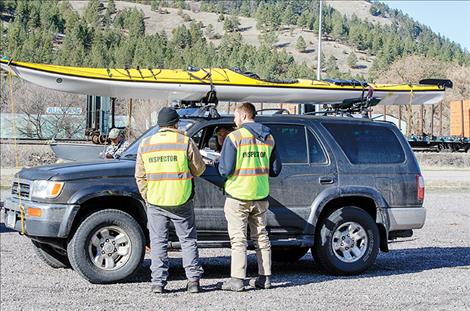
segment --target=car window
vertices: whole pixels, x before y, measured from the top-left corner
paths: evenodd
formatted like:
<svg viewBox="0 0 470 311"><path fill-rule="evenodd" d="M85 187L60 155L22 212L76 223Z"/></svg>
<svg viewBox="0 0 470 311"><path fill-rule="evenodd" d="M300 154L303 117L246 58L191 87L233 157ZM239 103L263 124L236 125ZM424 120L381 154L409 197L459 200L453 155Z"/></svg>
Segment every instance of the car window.
<svg viewBox="0 0 470 311"><path fill-rule="evenodd" d="M200 144L203 134L203 133L206 128L202 128L204 129L199 130L197 133L192 136L193 141L195 142L196 146L201 147Z"/></svg>
<svg viewBox="0 0 470 311"><path fill-rule="evenodd" d="M336 123L323 122L322 123L335 139L349 159L351 163L356 164L400 163L404 162L405 156L402 147L396 135L388 128L370 124L358 124Z"/></svg>
<svg viewBox="0 0 470 311"><path fill-rule="evenodd" d="M273 136L275 140L276 148L281 157L282 163L301 163L305 164L308 163L307 151L307 147L305 133L305 127L300 125L271 124L266 124L271 130Z"/></svg>
<svg viewBox="0 0 470 311"><path fill-rule="evenodd" d="M313 134L312 132L308 130L307 132L310 161L311 164L322 164L327 162L327 160L324 152L320 144L317 139Z"/></svg>

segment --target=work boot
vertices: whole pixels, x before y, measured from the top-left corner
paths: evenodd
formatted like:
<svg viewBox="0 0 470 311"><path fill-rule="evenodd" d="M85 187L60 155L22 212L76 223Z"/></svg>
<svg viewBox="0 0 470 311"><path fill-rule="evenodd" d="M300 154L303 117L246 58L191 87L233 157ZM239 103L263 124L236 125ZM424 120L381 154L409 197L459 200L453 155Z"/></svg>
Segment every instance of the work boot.
<svg viewBox="0 0 470 311"><path fill-rule="evenodd" d="M200 291L200 286L199 281L188 281L187 284L187 292L190 293L199 293Z"/></svg>
<svg viewBox="0 0 470 311"><path fill-rule="evenodd" d="M231 291L240 292L244 290L244 284L243 279L242 279L231 277L231 278L225 281L222 285L221 289L227 291Z"/></svg>
<svg viewBox="0 0 470 311"><path fill-rule="evenodd" d="M166 292L164 288L164 286L158 285L153 285L151 286L151 290L153 293L160 294L164 293Z"/></svg>
<svg viewBox="0 0 470 311"><path fill-rule="evenodd" d="M249 282L250 286L254 288L267 289L271 288L271 283L270 276L267 276L261 275L255 278L251 278Z"/></svg>

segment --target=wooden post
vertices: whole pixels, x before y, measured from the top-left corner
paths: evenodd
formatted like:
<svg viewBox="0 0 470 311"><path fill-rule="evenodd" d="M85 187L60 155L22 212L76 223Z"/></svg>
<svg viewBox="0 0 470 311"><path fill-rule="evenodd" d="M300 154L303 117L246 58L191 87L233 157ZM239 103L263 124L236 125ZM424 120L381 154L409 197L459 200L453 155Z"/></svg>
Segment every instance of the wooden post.
<svg viewBox="0 0 470 311"><path fill-rule="evenodd" d="M402 105L399 105L398 110L399 108L399 115L398 120L400 132L402 129L402 122L401 124L402 118Z"/></svg>
<svg viewBox="0 0 470 311"><path fill-rule="evenodd" d="M115 126L115 103L116 99L117 98L113 97L111 99L111 128L114 128Z"/></svg>
<svg viewBox="0 0 470 311"><path fill-rule="evenodd" d="M431 118L431 131L430 135L433 136L434 132L434 119L435 105L433 104L431 108L432 109Z"/></svg>
<svg viewBox="0 0 470 311"><path fill-rule="evenodd" d="M127 138L130 139L131 137L131 120L132 116L133 100L134 99L130 98L128 108L128 116L127 133Z"/></svg>
<svg viewBox="0 0 470 311"><path fill-rule="evenodd" d="M384 121L386 121L387 111L386 105L383 105L383 111Z"/></svg>
<svg viewBox="0 0 470 311"><path fill-rule="evenodd" d="M465 133L464 126L464 101L462 100L460 101L461 105L461 135L463 138Z"/></svg>
<svg viewBox="0 0 470 311"><path fill-rule="evenodd" d="M424 106L422 103L421 107L420 112L421 117L420 115L421 120L420 129L421 135L425 134L424 133Z"/></svg>
<svg viewBox="0 0 470 311"><path fill-rule="evenodd" d="M441 102L440 104L439 121L439 136L442 136L442 122L443 106L443 102Z"/></svg>

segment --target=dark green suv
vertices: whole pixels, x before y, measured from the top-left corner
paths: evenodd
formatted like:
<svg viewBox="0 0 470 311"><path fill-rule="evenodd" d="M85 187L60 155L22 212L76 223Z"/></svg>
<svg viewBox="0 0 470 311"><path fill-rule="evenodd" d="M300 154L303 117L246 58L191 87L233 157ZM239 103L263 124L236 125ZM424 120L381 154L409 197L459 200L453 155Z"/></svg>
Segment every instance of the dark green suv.
<svg viewBox="0 0 470 311"><path fill-rule="evenodd" d="M362 119L303 115L258 116L256 120L270 127L276 141L283 163L282 174L270 180L271 187L268 228L273 249L273 260L295 261L311 250L314 258L328 273L346 275L361 273L373 264L379 251L388 251L388 239L411 236L412 230L421 228L425 220L423 179L416 159L407 141L393 124ZM143 261L145 247L148 243L145 204L138 191L134 178L135 153L142 138L156 132L158 128L154 127L133 143L119 160L106 160L84 163L79 162L51 165L20 170L13 184L11 197L4 203L5 223L9 227L21 232L20 204L24 212L24 232L32 241L39 257L54 268L72 266L81 276L94 283L106 283L120 281L132 275ZM208 166L204 174L195 180L195 209L200 247L230 247L223 209L224 201L223 180L214 166ZM209 147L217 125L233 125L233 117L188 117L181 120L179 126L193 138L201 149ZM179 248L179 243L173 234L170 247ZM109 248L110 243L116 247Z"/></svg>

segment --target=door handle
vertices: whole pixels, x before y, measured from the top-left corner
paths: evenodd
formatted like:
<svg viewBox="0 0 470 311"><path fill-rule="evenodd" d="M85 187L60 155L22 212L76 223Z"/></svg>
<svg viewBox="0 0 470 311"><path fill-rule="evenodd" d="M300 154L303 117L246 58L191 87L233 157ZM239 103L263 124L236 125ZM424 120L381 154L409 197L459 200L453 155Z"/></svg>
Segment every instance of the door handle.
<svg viewBox="0 0 470 311"><path fill-rule="evenodd" d="M320 177L319 179L319 183L322 184L333 184L334 182L334 178L330 177Z"/></svg>

